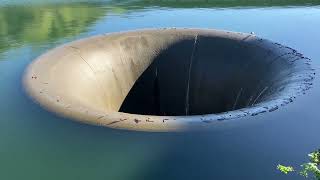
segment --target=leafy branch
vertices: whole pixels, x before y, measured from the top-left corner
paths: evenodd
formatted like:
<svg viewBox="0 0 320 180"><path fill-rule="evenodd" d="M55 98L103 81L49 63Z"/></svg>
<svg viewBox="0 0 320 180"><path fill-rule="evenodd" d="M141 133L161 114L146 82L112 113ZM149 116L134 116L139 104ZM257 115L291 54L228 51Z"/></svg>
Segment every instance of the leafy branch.
<svg viewBox="0 0 320 180"><path fill-rule="evenodd" d="M315 151L309 154L308 154L310 162L304 163L301 165L301 169L299 172L300 175L305 177L308 178L311 173L313 177L316 180L320 180L320 168L319 170L320 162L320 149L319 149ZM286 166L279 164L277 167L278 170L283 173L286 174L296 171L295 170L292 166Z"/></svg>

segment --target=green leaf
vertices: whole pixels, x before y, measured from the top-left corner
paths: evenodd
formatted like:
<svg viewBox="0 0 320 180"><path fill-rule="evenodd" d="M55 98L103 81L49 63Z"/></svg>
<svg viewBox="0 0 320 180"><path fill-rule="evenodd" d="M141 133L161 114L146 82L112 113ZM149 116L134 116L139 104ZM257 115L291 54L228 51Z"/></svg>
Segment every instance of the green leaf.
<svg viewBox="0 0 320 180"><path fill-rule="evenodd" d="M286 166L279 164L277 167L277 169L281 171L282 173L287 174L290 172L293 172L294 170L294 168L290 166Z"/></svg>

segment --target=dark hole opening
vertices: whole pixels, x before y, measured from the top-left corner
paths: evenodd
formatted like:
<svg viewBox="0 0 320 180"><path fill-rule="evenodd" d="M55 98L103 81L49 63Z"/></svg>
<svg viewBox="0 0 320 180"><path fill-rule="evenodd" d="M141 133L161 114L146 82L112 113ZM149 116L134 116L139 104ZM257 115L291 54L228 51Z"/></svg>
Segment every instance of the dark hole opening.
<svg viewBox="0 0 320 180"><path fill-rule="evenodd" d="M170 116L187 115L195 115L219 113L238 109L255 105L269 98L277 89L277 83L272 82L279 79L280 63L270 63L274 57L257 46L239 41L231 39L215 37L197 36L194 38L185 39L172 45L164 50L155 58L153 62L138 79L128 94L119 111L128 113L150 115Z"/></svg>

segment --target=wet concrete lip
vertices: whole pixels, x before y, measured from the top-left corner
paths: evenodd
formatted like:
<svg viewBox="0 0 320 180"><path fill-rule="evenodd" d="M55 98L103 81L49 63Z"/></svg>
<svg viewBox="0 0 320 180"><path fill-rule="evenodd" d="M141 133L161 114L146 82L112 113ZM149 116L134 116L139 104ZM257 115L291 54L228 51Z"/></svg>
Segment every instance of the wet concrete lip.
<svg viewBox="0 0 320 180"><path fill-rule="evenodd" d="M315 73L311 66L311 60L292 48L264 39L252 34L225 31L210 29L162 28L164 29L147 29L99 35L80 40L63 45L47 52L32 62L27 68L23 78L24 87L27 93L33 100L44 108L61 116L77 121L94 125L105 126L113 128L146 131L180 131L197 127L214 125L230 119L240 119L278 110L283 106L292 102L298 96L305 94L307 90L311 88Z"/></svg>

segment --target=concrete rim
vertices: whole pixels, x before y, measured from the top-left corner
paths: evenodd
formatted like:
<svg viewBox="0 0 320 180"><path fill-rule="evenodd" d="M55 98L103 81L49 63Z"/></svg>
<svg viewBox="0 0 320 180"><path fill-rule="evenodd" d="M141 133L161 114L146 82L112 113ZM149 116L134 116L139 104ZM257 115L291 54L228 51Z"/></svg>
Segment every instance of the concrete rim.
<svg viewBox="0 0 320 180"><path fill-rule="evenodd" d="M271 112L293 101L296 97L301 95L311 88L315 73L310 64L311 60L305 57L294 49L263 39L251 34L216 30L210 29L189 29L164 28L162 29L147 29L106 34L95 36L68 43L51 50L39 57L29 65L23 77L23 85L27 94L37 103L49 111L61 116L77 121L93 125L110 127L111 128L144 131L164 132L171 131L181 131L209 125L211 126L219 123L223 123L226 120L236 119L248 116L253 116L267 112ZM299 66L299 70L296 71L294 76L290 77L292 81L286 89L275 99L257 104L251 107L234 110L217 114L197 115L189 116L158 116L131 114L114 111L105 111L84 105L76 101L62 98L53 91L55 87L49 87L48 79L42 77L50 66L44 65L43 61L53 61L50 57L55 56L67 49L69 50L73 48L76 52L76 48L88 42L106 38L112 39L113 37L126 36L141 36L141 34L162 34L160 33L183 34L199 34L216 35L235 39L245 42L249 40L266 43L276 49L284 49L286 53L283 54L284 60L289 61L295 66Z"/></svg>

